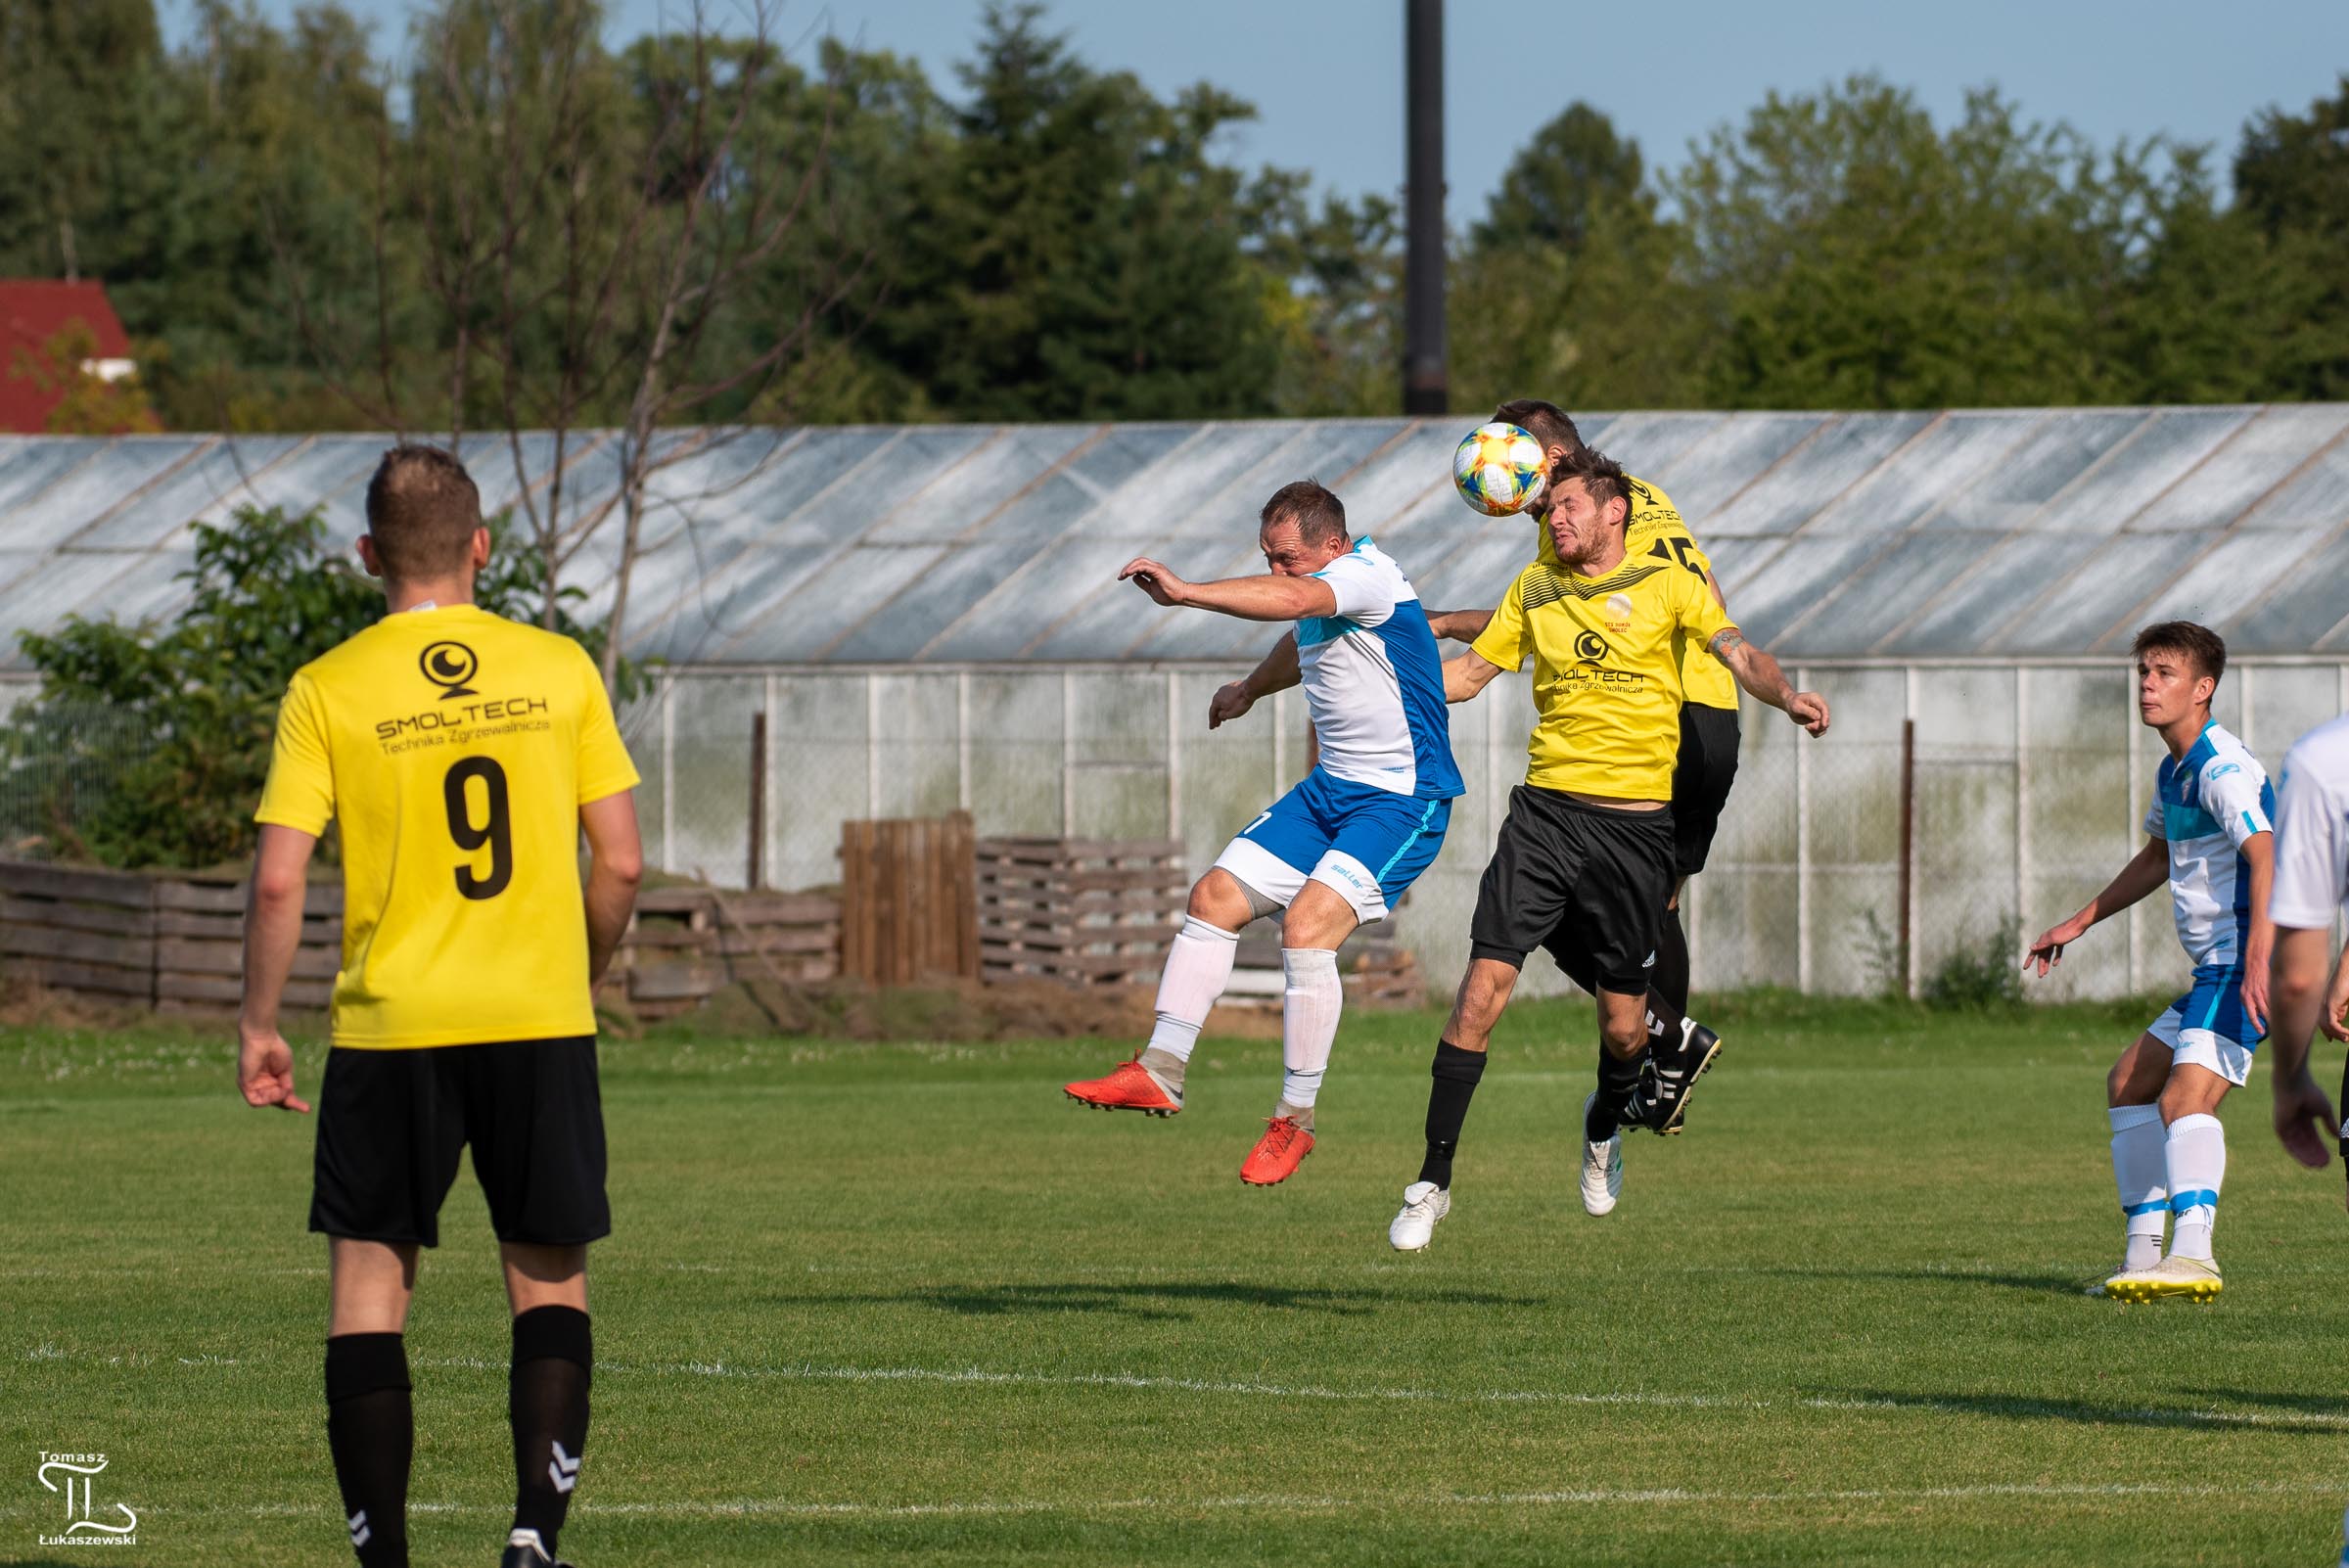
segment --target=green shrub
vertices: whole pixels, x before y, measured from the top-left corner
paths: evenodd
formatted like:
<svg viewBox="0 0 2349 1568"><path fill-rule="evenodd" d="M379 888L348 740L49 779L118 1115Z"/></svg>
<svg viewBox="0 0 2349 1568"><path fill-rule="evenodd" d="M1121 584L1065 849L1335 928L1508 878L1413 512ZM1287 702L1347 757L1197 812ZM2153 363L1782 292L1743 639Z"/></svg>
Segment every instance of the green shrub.
<svg viewBox="0 0 2349 1568"><path fill-rule="evenodd" d="M12 848L122 867L214 867L249 856L257 834L251 816L266 774L277 707L295 669L377 621L385 609L381 587L326 549L322 515L245 507L221 527L197 524L191 600L168 626L71 618L54 634L23 633L23 648L42 678L39 694L0 724L0 777ZM495 613L535 621L543 588L538 553L527 546L493 549L491 565L477 583L477 602ZM581 594L574 587L558 594L556 626L600 654L602 636L572 622L567 605Z"/></svg>
<svg viewBox="0 0 2349 1568"><path fill-rule="evenodd" d="M2008 913L1989 935L1966 937L1959 946L1938 965L1923 986L1922 998L1928 1007L1943 1011L1983 1011L2017 1008L2024 1004L2019 919Z"/></svg>

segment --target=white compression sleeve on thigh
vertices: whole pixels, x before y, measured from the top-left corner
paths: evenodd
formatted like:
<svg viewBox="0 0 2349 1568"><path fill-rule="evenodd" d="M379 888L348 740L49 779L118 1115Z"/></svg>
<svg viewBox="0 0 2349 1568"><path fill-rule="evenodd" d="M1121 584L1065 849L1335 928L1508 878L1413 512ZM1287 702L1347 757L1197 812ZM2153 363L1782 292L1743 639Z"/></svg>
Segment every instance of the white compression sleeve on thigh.
<svg viewBox="0 0 2349 1568"><path fill-rule="evenodd" d="M1228 983L1236 957L1238 936L1194 916L1187 918L1171 945L1156 1000L1156 1023L1148 1045L1186 1062L1209 1012Z"/></svg>
<svg viewBox="0 0 2349 1568"><path fill-rule="evenodd" d="M2113 1107L2108 1112L2112 1133L2110 1148L2120 1204L2125 1216L2126 1245L2124 1269L2147 1268L2159 1261L2168 1209L2166 1176L2166 1136L2156 1105Z"/></svg>
<svg viewBox="0 0 2349 1568"><path fill-rule="evenodd" d="M1342 1007L1343 991L1334 950L1283 947L1282 954L1285 981L1283 1045L1284 1078L1281 1100L1300 1109L1313 1106L1328 1063Z"/></svg>
<svg viewBox="0 0 2349 1568"><path fill-rule="evenodd" d="M2205 1262L2211 1258L2211 1236L2226 1161L2223 1124L2214 1116L2199 1113L2182 1117L2169 1126L2166 1143L2166 1166L2174 1226L2171 1252L2175 1255Z"/></svg>

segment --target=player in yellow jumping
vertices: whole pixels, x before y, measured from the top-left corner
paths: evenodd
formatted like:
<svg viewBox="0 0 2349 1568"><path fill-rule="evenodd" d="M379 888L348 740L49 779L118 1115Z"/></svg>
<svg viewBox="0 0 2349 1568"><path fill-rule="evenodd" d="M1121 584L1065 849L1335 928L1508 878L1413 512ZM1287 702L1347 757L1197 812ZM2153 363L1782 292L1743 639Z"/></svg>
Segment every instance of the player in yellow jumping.
<svg viewBox="0 0 2349 1568"><path fill-rule="evenodd" d="M1684 1041L1708 1062L1719 1041L1712 1032L1687 1016L1691 967L1680 901L1688 878L1702 871L1737 768L1739 737L1737 685L1727 668L1697 639L1682 633L1674 638L1681 692L1677 759L1669 793L1674 833L1673 879L1648 975L1650 1034L1678 1047ZM1581 1190L1587 1212L1597 1217L1613 1210L1622 1180L1621 1106L1636 1081L1637 1068L1601 1048L1595 1089L1586 1102ZM1625 544L1629 561L1665 565L1702 579L1717 605L1727 606L1707 555L1664 491L1646 481L1627 475L1629 513ZM1500 404L1493 418L1527 430L1545 449L1545 474L1586 450L1572 418L1555 403L1525 397ZM1439 637L1472 644L1487 629L1492 609L1433 613L1429 623ZM1562 944L1549 948L1552 958L1582 989L1595 993L1600 978L1589 949ZM1537 521L1536 562L1555 567L1559 557L1546 526Z"/></svg>
<svg viewBox="0 0 2349 1568"><path fill-rule="evenodd" d="M1818 694L1794 691L1773 657L1744 639L1701 577L1670 561L1628 552L1629 482L1619 466L1590 450L1556 455L1539 504L1557 561L1533 563L1518 576L1468 654L1445 666L1447 700L1468 701L1500 672L1533 661L1537 722L1529 740L1528 781L1516 789L1482 882L1471 927L1471 958L1432 1065L1425 1160L1389 1230L1395 1249L1421 1250L1451 1207L1450 1183L1458 1137L1490 1039L1528 951L1586 952L1594 967L1601 1044L1612 1062L1643 1070L1623 1115L1662 1131L1676 1122L1703 1059L1690 1037L1663 1039L1651 1058L1647 964L1674 882L1675 829L1670 796L1679 745L1682 643L1694 640L1724 662L1743 689L1818 736L1829 726L1828 706Z"/></svg>
<svg viewBox="0 0 2349 1568"><path fill-rule="evenodd" d="M363 564L384 581L390 613L297 672L280 709L248 912L238 1082L248 1103L303 1112L277 1014L300 936L308 862L330 821L339 824L345 895L342 960L318 1119L310 1228L329 1236L331 1305L325 1361L329 1443L353 1547L365 1568L406 1568L405 1507L414 1426L403 1334L420 1250L438 1244L437 1217L467 1144L489 1206L513 1314L510 1404L518 1500L500 1568L548 1568L580 1469L593 1360L585 1283L586 1246L611 1230L591 993L628 923L642 861L631 791L637 781L596 667L576 641L484 612L471 601L489 547L475 485L453 455L404 444L386 454L367 490ZM590 856L583 889L577 849L583 831Z"/></svg>

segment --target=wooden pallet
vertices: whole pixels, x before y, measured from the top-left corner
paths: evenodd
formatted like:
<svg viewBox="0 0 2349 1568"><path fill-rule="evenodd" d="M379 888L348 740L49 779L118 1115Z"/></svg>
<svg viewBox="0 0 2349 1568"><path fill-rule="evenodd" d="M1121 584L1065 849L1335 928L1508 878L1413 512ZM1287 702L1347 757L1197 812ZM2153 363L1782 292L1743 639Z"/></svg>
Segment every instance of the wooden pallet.
<svg viewBox="0 0 2349 1568"><path fill-rule="evenodd" d="M1155 985L1170 941L1180 923L1190 882L1174 841L1072 840L1025 837L983 840L976 845L980 970L987 980L1045 979L1072 986Z"/></svg>

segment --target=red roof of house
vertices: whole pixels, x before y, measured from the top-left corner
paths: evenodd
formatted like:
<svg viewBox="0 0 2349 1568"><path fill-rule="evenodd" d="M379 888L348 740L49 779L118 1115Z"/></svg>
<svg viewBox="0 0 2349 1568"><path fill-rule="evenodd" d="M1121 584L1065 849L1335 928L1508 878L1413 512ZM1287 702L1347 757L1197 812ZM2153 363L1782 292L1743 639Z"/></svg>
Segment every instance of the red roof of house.
<svg viewBox="0 0 2349 1568"><path fill-rule="evenodd" d="M0 279L0 433L41 433L60 396L55 392L43 392L32 381L15 373L21 350L34 352L76 320L89 328L96 340L95 358L123 360L133 356L130 343L100 283Z"/></svg>

